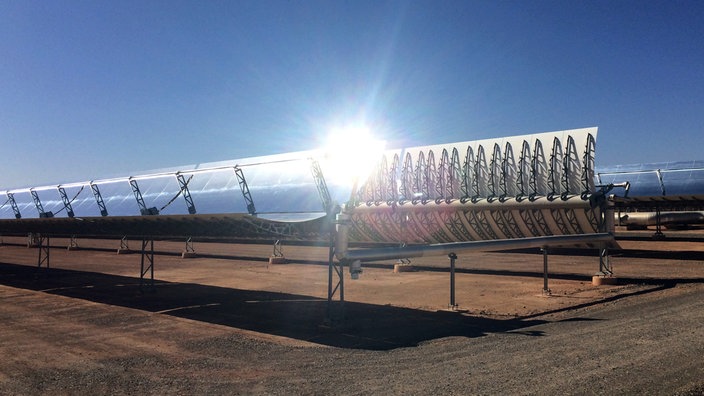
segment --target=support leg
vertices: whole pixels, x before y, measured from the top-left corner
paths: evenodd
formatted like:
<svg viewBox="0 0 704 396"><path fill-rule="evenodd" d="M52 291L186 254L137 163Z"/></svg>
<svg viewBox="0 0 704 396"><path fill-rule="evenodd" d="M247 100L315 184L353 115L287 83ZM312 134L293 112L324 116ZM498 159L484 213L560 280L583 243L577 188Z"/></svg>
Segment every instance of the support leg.
<svg viewBox="0 0 704 396"><path fill-rule="evenodd" d="M609 260L608 248L604 248L600 250L600 267L598 275L607 276L612 276L613 272L612 267Z"/></svg>
<svg viewBox="0 0 704 396"><path fill-rule="evenodd" d="M120 246L117 251L117 254L126 254L131 253L131 251L128 245L128 243L127 236L123 236L120 242Z"/></svg>
<svg viewBox="0 0 704 396"><path fill-rule="evenodd" d="M592 279L592 284L596 286L605 285L613 285L618 283L618 279L613 276L613 269L611 264L609 260L608 248L601 248L599 255L600 266L599 271Z"/></svg>
<svg viewBox="0 0 704 396"><path fill-rule="evenodd" d="M280 240L277 240L274 244L273 248L273 252L269 259L269 264L285 264L288 262L287 261L283 253L283 249L282 244Z"/></svg>
<svg viewBox="0 0 704 396"><path fill-rule="evenodd" d="M455 300L455 263L458 256L454 253L450 253L448 256L450 260L450 302L448 308L452 310L456 310L458 306Z"/></svg>
<svg viewBox="0 0 704 396"><path fill-rule="evenodd" d="M542 293L545 295L551 295L551 291L548 286L548 249L546 248L542 248L543 256L543 279L544 281Z"/></svg>
<svg viewBox="0 0 704 396"><path fill-rule="evenodd" d="M140 280L140 290L143 291L144 279L145 275L149 272L149 285L153 290L154 284L154 243L153 239L142 239L141 259ZM144 265L146 260L146 266Z"/></svg>
<svg viewBox="0 0 704 396"><path fill-rule="evenodd" d="M48 272L50 265L50 238L47 236L37 234L36 238L39 250L38 257L38 263L37 268L39 269L45 265Z"/></svg>
<svg viewBox="0 0 704 396"><path fill-rule="evenodd" d="M68 244L67 250L71 251L76 250L80 249L79 248L77 240L76 235L72 235L70 239L69 246Z"/></svg>
<svg viewBox="0 0 704 396"><path fill-rule="evenodd" d="M191 237L189 237L186 241L185 245L185 249L182 253L181 257L184 258L195 258L196 254Z"/></svg>
<svg viewBox="0 0 704 396"><path fill-rule="evenodd" d="M343 320L345 315L344 308L344 274L343 267L344 263L340 262L335 263L334 255L335 237L334 232L331 232L330 237L328 272L328 290L327 313L327 320L330 324L336 319ZM337 318L333 318L333 299L336 292L339 292L339 308ZM335 278L337 278L337 283L335 284Z"/></svg>

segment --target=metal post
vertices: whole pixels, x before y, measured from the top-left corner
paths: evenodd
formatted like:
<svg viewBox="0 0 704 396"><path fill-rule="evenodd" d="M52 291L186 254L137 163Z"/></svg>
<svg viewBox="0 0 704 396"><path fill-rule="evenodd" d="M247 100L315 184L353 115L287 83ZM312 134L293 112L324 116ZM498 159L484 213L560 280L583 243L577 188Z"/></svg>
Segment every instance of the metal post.
<svg viewBox="0 0 704 396"><path fill-rule="evenodd" d="M50 267L50 240L48 236L38 235L38 246L39 250L38 259L38 263L37 268L41 268L45 264L48 271Z"/></svg>
<svg viewBox="0 0 704 396"><path fill-rule="evenodd" d="M144 281L144 277L149 271L150 275L150 287L153 288L154 286L154 240L145 238L142 240L141 259L140 282L140 290L144 289L143 288ZM148 263L145 269L145 256ZM147 250L147 246L149 246L149 250Z"/></svg>
<svg viewBox="0 0 704 396"><path fill-rule="evenodd" d="M660 240L665 239L665 235L662 231L661 218L661 213L660 206L656 204L655 210L656 208L656 231L652 238L658 240Z"/></svg>
<svg viewBox="0 0 704 396"><path fill-rule="evenodd" d="M185 250L181 253L181 258L193 258L197 257L192 239L192 237L190 237L186 240L185 245Z"/></svg>
<svg viewBox="0 0 704 396"><path fill-rule="evenodd" d="M328 320L332 320L332 314L331 310L333 293L333 289L332 282L333 284L334 261L334 235L332 231L330 234L329 252L328 273L328 291L327 312L327 316Z"/></svg>
<svg viewBox="0 0 704 396"><path fill-rule="evenodd" d="M547 247L543 247L545 248L542 248L543 256L543 278L544 282L543 289L542 291L544 295L550 295L551 291L548 286L548 251Z"/></svg>
<svg viewBox="0 0 704 396"><path fill-rule="evenodd" d="M283 251L282 244L280 240L276 240L273 246L273 251L272 256L275 257L284 257Z"/></svg>
<svg viewBox="0 0 704 396"><path fill-rule="evenodd" d="M327 313L327 319L330 324L336 319L343 320L345 315L344 306L344 263L340 262L336 263L334 258L335 252L335 231L331 230L330 235L328 275L328 290ZM333 318L333 314L332 310L334 294L339 291L339 314L337 318ZM335 273L338 278L336 285L333 285Z"/></svg>
<svg viewBox="0 0 704 396"><path fill-rule="evenodd" d="M450 253L448 256L450 260L450 303L448 309L455 310L457 306L455 299L455 262L458 256L454 253Z"/></svg>
<svg viewBox="0 0 704 396"><path fill-rule="evenodd" d="M606 277L607 276L613 276L613 270L609 261L608 248L601 248L600 251L600 267L599 271L597 275Z"/></svg>
<svg viewBox="0 0 704 396"><path fill-rule="evenodd" d="M192 237L190 237L186 240L185 245L185 251L189 253L195 253L194 245L193 244Z"/></svg>
<svg viewBox="0 0 704 396"><path fill-rule="evenodd" d="M72 235L70 239L69 244L67 248L67 250L71 251L72 250L78 250L79 248L76 235Z"/></svg>

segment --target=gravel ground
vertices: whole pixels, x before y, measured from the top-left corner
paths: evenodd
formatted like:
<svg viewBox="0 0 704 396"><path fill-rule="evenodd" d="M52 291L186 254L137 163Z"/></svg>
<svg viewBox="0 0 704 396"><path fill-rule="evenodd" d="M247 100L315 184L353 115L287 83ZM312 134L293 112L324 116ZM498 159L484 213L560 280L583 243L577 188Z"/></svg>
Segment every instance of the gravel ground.
<svg viewBox="0 0 704 396"><path fill-rule="evenodd" d="M364 289L353 289L346 307L347 320L330 327L324 324L325 306L319 291L307 293L297 281L288 292L270 278L264 287L248 288L222 285L221 274L209 272L205 260L188 275L199 283L187 283L181 268L162 270L169 282L160 279L154 293L140 293L134 278L116 274L107 253L86 252L66 258L58 254L50 278L36 272L29 250L3 246L0 259L0 357L0 394L331 394L659 394L704 395L704 272L701 261L690 262L679 280L670 266L671 278L658 282L646 275L647 282L592 290L578 279L566 280L563 286L589 289L589 298L545 298L524 294L516 299L504 288L507 297L493 305L486 301L471 302L488 306L491 314L447 312L384 303L383 298L395 299L394 295L375 295L376 303L361 295ZM107 265L101 274L68 270L79 256L94 266L101 256ZM415 296L426 293L422 282L435 282L433 275L412 274ZM529 289L539 290L541 280L524 273L512 286L529 283ZM246 283L262 273L246 266L237 273ZM481 283L500 284L512 275L483 275ZM387 278L373 270L366 271L370 288ZM520 309L527 300L547 304L541 309ZM282 278L292 282L287 271L296 267L278 268ZM572 301L567 308L559 304L565 300ZM413 299L398 300L412 306ZM512 256L491 255L496 260ZM307 285L317 291L321 284Z"/></svg>

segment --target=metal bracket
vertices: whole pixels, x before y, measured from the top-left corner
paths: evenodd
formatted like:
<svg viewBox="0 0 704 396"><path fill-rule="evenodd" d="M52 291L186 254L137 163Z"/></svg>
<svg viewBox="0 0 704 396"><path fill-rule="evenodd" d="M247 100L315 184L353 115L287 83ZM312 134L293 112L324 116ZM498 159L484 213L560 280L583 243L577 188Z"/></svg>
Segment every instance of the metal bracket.
<svg viewBox="0 0 704 396"><path fill-rule="evenodd" d="M186 203L188 210L189 214L196 214L196 209L188 187L188 183L193 176L191 176L187 181L181 173L177 173L176 177L179 184L181 193L182 193Z"/></svg>
<svg viewBox="0 0 704 396"><path fill-rule="evenodd" d="M136 179L130 178L129 182L138 205L140 210L141 215L157 215L160 213L156 207L147 208L140 190Z"/></svg>
<svg viewBox="0 0 704 396"><path fill-rule="evenodd" d="M53 217L53 213L51 211L49 212L45 212L44 209L37 192L34 189L30 189L30 192L37 210L40 218L49 218Z"/></svg>
<svg viewBox="0 0 704 396"><path fill-rule="evenodd" d="M253 199L252 197L242 169L237 166L233 168L237 178L237 179L245 201L248 212L251 216L256 216L256 210Z"/></svg>
<svg viewBox="0 0 704 396"><path fill-rule="evenodd" d="M64 188L60 186L57 187L57 188L65 208L67 212L67 216L72 219L75 215L70 201L68 197Z"/></svg>
<svg viewBox="0 0 704 396"><path fill-rule="evenodd" d="M97 205L101 215L102 217L108 216L108 212L99 189L98 185L91 182L90 181L90 186L93 194L96 200Z"/></svg>
<svg viewBox="0 0 704 396"><path fill-rule="evenodd" d="M665 239L665 235L662 231L661 216L661 210L659 205L655 205L656 217L656 231L653 235L652 238L655 240L661 240Z"/></svg>
<svg viewBox="0 0 704 396"><path fill-rule="evenodd" d="M14 213L16 219L21 219L21 217L22 217L17 204L12 193L8 192L7 193L8 199L10 203Z"/></svg>

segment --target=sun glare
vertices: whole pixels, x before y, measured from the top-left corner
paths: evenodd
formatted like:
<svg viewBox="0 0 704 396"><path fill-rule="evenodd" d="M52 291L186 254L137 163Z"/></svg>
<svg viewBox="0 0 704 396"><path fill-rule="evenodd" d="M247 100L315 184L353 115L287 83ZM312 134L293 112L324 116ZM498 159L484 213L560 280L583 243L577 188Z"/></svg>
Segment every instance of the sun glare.
<svg viewBox="0 0 704 396"><path fill-rule="evenodd" d="M339 182L351 185L362 182L368 176L380 159L385 149L385 142L374 137L368 127L349 127L341 129L333 130L328 137L325 149L325 167L326 177Z"/></svg>

